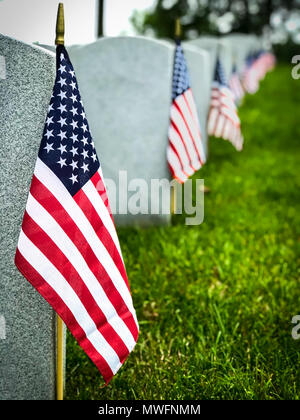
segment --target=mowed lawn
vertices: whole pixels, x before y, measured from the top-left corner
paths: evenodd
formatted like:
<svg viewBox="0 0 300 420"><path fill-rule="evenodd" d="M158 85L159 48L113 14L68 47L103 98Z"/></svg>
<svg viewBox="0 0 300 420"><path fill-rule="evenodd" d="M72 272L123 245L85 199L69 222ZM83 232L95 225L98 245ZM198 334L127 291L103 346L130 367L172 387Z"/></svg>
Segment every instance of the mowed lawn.
<svg viewBox="0 0 300 420"><path fill-rule="evenodd" d="M118 230L140 328L140 334L137 346L111 383L105 388L100 374L69 333L67 338L66 399L300 399L300 341L292 340L292 316L300 313L299 285L300 239L300 80L292 80L290 66L279 65L261 84L259 92L253 96L248 95L240 111L245 139L244 151L237 153L229 143L219 139L211 139L209 161L197 174L211 190L205 197L205 216L203 224L196 226L185 226L183 216L176 216L171 227L140 229L131 228Z"/></svg>

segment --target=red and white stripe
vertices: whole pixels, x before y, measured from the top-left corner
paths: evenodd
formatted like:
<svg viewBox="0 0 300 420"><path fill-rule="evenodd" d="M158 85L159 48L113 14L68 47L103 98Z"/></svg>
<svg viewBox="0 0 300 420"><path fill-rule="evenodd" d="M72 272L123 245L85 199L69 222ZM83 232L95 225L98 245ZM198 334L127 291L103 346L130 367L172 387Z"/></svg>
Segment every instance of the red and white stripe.
<svg viewBox="0 0 300 420"><path fill-rule="evenodd" d="M171 106L170 119L170 123L168 135L169 142L167 150L167 160L172 174L179 182L183 183L198 170L202 167L206 160L204 147L201 134L200 125L194 99L190 88L174 99Z"/></svg>
<svg viewBox="0 0 300 420"><path fill-rule="evenodd" d="M134 347L138 336L138 323L133 305L118 239L107 201L101 171L97 171L85 185L72 197L58 177L38 158L34 172L16 253L15 261L17 266L22 273L50 304L63 320L81 346L96 365L107 382L112 378Z"/></svg>
<svg viewBox="0 0 300 420"><path fill-rule="evenodd" d="M222 138L231 142L237 150L241 150L243 146L243 137L241 132L240 121L238 116L233 94L230 89L224 86L220 86L218 82L213 82L211 101L211 105L208 117L208 124L207 126L208 134L217 137Z"/></svg>
<svg viewBox="0 0 300 420"><path fill-rule="evenodd" d="M242 100L245 94L245 92L242 85L239 77L237 72L234 72L231 77L229 81L229 86L234 96L235 101L238 103Z"/></svg>
<svg viewBox="0 0 300 420"><path fill-rule="evenodd" d="M258 91L259 87L259 80L258 69L255 61L250 67L246 68L243 78L243 86L247 93L254 94Z"/></svg>

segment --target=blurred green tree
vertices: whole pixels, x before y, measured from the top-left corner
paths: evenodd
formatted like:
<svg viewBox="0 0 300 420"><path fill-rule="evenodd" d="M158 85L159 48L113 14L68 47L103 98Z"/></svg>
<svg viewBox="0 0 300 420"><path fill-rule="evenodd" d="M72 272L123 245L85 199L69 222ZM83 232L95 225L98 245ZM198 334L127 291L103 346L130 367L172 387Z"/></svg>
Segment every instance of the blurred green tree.
<svg viewBox="0 0 300 420"><path fill-rule="evenodd" d="M219 0L212 1L205 0L157 0L153 10L145 13L135 12L132 17L132 22L137 31L142 34L146 34L151 31L156 37L163 38L173 38L174 34L174 22L177 17L181 18L183 39L202 34L213 34L217 35L232 32L254 33L258 34L262 33L263 28L270 25L270 19L273 12L282 8L288 10L296 9L299 4L299 0Z"/></svg>

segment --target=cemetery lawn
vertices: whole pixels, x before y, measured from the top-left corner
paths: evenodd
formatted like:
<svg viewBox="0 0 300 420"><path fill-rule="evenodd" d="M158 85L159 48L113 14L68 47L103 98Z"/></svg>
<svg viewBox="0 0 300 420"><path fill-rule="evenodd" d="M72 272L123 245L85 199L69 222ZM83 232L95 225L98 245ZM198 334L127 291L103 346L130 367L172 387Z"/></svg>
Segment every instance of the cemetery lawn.
<svg viewBox="0 0 300 420"><path fill-rule="evenodd" d="M299 112L300 82L291 78L290 67L279 64L275 71L267 75L257 95L247 96L240 112L246 144L242 152L236 152L229 143L219 139L211 139L209 161L195 176L204 180L211 190L205 197L205 216L203 224L196 226L185 226L183 216L176 216L171 227L140 229L132 228L118 229L119 235L141 331L137 346L110 384L104 388L102 377L69 333L67 337L66 399L300 399L300 341L292 338L292 316L300 314L299 297L300 226L300 135Z"/></svg>

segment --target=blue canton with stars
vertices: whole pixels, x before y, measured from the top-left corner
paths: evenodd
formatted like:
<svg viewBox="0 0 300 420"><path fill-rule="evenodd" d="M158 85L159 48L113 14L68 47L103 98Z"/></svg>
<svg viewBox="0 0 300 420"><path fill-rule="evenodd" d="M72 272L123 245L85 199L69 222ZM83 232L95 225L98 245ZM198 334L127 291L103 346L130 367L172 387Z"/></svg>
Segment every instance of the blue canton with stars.
<svg viewBox="0 0 300 420"><path fill-rule="evenodd" d="M218 58L216 64L214 80L220 84L220 85L227 86L228 88L228 84L226 78L224 69L219 59Z"/></svg>
<svg viewBox="0 0 300 420"><path fill-rule="evenodd" d="M172 99L174 100L183 93L190 88L190 83L188 71L182 47L181 46L180 41L178 41L176 46L174 63L173 78L172 95Z"/></svg>
<svg viewBox="0 0 300 420"><path fill-rule="evenodd" d="M74 70L66 50L63 46L57 46L57 73L52 95L45 124L43 136L39 151L39 157L55 174L65 186L73 197L95 173L98 169L100 165L89 129L79 91Z"/></svg>

